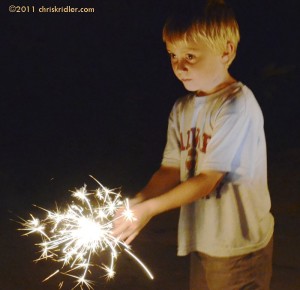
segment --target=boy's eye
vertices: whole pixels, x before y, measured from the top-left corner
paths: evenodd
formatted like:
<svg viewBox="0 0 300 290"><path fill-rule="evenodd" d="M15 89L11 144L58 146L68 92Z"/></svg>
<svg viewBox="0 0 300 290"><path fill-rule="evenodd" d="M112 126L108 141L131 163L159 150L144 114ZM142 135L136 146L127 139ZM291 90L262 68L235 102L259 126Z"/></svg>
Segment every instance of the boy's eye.
<svg viewBox="0 0 300 290"><path fill-rule="evenodd" d="M177 56L173 53L169 53L171 59L175 59L176 57Z"/></svg>
<svg viewBox="0 0 300 290"><path fill-rule="evenodd" d="M187 54L186 57L187 60L194 60L195 58L195 56L191 54Z"/></svg>

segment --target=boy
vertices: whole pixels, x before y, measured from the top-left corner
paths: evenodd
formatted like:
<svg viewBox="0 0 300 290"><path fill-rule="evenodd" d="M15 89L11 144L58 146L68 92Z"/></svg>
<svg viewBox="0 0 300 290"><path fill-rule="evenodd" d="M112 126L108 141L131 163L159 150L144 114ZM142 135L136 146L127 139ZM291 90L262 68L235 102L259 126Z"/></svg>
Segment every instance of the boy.
<svg viewBox="0 0 300 290"><path fill-rule="evenodd" d="M168 19L163 30L163 39L171 59L172 68L176 76L191 93L176 102L170 114L167 141L161 167L152 177L147 185L130 201L136 220L132 222L118 219L115 224L114 234L129 244L153 216L177 207L181 207L178 233L178 255L191 255L190 290L202 290L269 289L272 269L272 241L274 220L270 212L270 200L267 183L265 138L263 127L263 117L259 106L250 90L231 76L228 71L229 66L235 57L239 36L239 29L232 10L222 1L208 1L200 7L195 7L188 12L184 11Z"/></svg>

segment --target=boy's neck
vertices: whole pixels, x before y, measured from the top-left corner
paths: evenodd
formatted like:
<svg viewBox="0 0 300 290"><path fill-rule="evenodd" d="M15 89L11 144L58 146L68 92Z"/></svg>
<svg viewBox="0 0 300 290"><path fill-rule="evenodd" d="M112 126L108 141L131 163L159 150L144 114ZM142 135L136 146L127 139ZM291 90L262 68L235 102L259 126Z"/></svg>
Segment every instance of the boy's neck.
<svg viewBox="0 0 300 290"><path fill-rule="evenodd" d="M207 91L204 91L200 90L196 91L196 96L208 96L214 94L219 91L227 87L236 82L238 81L235 79L228 73L226 77L218 84L211 89Z"/></svg>

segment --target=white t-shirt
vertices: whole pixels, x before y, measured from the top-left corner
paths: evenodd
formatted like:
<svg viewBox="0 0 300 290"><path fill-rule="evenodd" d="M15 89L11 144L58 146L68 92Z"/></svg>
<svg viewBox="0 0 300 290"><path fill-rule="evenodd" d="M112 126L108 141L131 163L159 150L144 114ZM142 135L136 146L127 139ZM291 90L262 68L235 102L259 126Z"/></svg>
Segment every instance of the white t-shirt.
<svg viewBox="0 0 300 290"><path fill-rule="evenodd" d="M267 182L266 148L262 112L252 92L243 83L237 82L210 96L198 96L190 94L176 102L169 117L169 121L167 142L162 161L162 165L179 167L182 182L195 175L208 170L226 172L224 179L211 194L192 203L181 207L178 234L178 255L186 255L194 250L218 257L227 257L246 254L260 249L266 246L272 236L274 227L274 219L270 212L270 199Z"/></svg>

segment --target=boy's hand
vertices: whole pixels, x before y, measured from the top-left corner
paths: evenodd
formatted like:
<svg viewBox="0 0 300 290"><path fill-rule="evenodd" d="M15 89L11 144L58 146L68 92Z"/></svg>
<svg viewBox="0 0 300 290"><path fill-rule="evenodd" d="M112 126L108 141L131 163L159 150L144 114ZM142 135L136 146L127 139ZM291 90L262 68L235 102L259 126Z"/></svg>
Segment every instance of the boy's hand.
<svg viewBox="0 0 300 290"><path fill-rule="evenodd" d="M130 208L133 214L133 219L129 220L119 212L117 214L116 219L114 223L114 228L112 232L113 236L117 237L124 241L126 244L130 244L139 233L145 225L149 222L152 217L148 208L147 207L147 202L142 202L144 203L139 203Z"/></svg>

